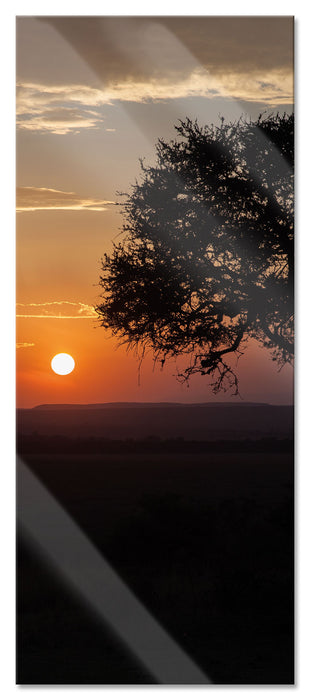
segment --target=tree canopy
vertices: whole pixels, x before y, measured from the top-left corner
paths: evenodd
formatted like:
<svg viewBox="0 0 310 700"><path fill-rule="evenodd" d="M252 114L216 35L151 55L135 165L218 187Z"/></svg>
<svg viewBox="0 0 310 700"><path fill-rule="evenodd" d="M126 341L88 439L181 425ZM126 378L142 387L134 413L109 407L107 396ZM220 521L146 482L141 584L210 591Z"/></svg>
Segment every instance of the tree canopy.
<svg viewBox="0 0 310 700"><path fill-rule="evenodd" d="M242 119L236 122L202 127L189 119L176 126L177 138L170 142L158 139L156 165L147 167L141 160L141 177L132 187L123 204L124 220L122 241L114 245L112 254L103 256L100 283L102 293L97 312L102 326L109 329L131 348L138 349L142 355L151 348L155 360L164 364L166 359L184 354L188 365L179 378L186 381L195 373L211 375L213 390L232 388L238 394L238 378L229 358L244 351L247 338L254 338L270 349L273 359L282 365L293 360L293 275L294 271L293 192L294 117L286 114L260 117L255 121Z"/></svg>

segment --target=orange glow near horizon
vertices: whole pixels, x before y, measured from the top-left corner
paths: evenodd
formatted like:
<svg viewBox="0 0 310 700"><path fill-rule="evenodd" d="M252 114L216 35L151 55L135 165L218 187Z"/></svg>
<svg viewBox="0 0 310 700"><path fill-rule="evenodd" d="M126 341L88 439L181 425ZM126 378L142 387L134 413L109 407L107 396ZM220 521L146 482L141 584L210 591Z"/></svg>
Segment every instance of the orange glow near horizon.
<svg viewBox="0 0 310 700"><path fill-rule="evenodd" d="M139 372L138 358L127 352L125 347L118 347L117 341L109 336L93 319L71 320L50 318L26 319L17 321L17 340L24 338L29 342L17 349L17 407L31 407L39 404L54 403L149 402L173 401L178 402L239 401L243 400L276 403L291 403L293 394L292 367L287 367L278 373L266 352L253 341L239 361L240 391L242 399L225 394L214 396L211 391L208 378L192 377L189 387L176 381L177 368L182 367L182 360L168 362L162 372L159 366L154 367L151 354L146 357ZM74 371L66 375L56 375L50 368L51 358L58 353L60 347L77 360Z"/></svg>

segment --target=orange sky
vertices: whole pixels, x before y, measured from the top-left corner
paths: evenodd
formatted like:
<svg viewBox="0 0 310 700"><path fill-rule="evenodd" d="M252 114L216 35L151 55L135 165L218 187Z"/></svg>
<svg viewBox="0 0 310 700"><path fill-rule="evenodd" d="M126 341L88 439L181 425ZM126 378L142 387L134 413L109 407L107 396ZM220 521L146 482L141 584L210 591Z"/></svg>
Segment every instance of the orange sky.
<svg viewBox="0 0 310 700"><path fill-rule="evenodd" d="M143 365L139 386L137 359L116 347L116 341L99 327L91 307L98 301L101 256L110 249L122 223L120 211L115 205L118 191L127 191L139 173L139 158L144 156L149 164L154 157L154 145L158 137L172 138L174 124L183 116L197 117L200 123L217 122L219 113L232 120L242 113L255 117L263 110L292 111L292 46L293 26L291 18L156 18L25 18L17 19L17 303L17 406L32 406L40 403L126 401L197 401L228 400L229 394L213 397L205 377L194 377L189 389L176 383L174 362L160 372L148 358ZM239 362L240 390L244 400L292 403L293 369L288 367L278 373L267 352L253 343ZM76 367L73 373L64 377L55 375L50 368L50 360L57 352L68 352L75 358Z"/></svg>

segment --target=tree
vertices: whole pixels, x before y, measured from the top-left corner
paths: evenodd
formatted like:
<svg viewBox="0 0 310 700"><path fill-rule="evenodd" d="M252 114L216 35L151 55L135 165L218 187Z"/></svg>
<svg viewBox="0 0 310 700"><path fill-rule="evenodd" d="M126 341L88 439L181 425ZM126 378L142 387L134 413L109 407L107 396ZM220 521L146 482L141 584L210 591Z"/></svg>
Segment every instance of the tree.
<svg viewBox="0 0 310 700"><path fill-rule="evenodd" d="M102 326L108 328L126 344L143 354L151 347L155 360L164 364L167 358L186 354L188 365L178 378L187 381L194 374L211 375L213 390L232 388L238 394L238 378L229 361L232 353L243 353L248 338L255 338L271 351L272 357L280 366L293 360L293 276L294 272L293 191L294 117L284 114L247 121L243 118L236 122L202 127L189 119L176 126L177 138L170 142L158 139L156 166L147 168L141 160L141 180L136 182L122 207L125 218L122 242L114 245L113 254L104 256L100 281L102 293L97 312Z"/></svg>

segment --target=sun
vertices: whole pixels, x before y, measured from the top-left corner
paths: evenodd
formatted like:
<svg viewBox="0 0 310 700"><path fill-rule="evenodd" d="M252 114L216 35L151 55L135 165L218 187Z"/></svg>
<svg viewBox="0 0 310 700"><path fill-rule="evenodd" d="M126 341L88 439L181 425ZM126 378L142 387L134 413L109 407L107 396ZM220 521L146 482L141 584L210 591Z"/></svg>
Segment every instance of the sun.
<svg viewBox="0 0 310 700"><path fill-rule="evenodd" d="M56 374L61 375L66 375L72 372L75 366L75 362L72 356L66 353L59 353L52 358L51 365L52 369Z"/></svg>

